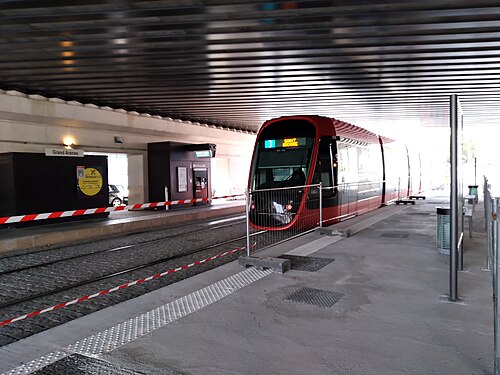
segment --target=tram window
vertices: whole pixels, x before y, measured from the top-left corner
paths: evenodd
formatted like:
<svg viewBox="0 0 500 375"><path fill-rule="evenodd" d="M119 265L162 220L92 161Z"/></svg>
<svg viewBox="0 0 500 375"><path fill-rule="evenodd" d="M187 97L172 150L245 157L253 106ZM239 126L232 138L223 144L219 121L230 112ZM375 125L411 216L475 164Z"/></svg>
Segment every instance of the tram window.
<svg viewBox="0 0 500 375"><path fill-rule="evenodd" d="M259 167L270 167L289 166L306 167L309 157L309 153L307 148L298 148L296 149L280 149L269 151L264 151L260 153L259 158Z"/></svg>
<svg viewBox="0 0 500 375"><path fill-rule="evenodd" d="M359 177L359 181L373 182L377 182L381 180L382 176L380 170L381 170L381 166L380 149L378 145L368 145L367 147L358 147L358 157Z"/></svg>
<svg viewBox="0 0 500 375"><path fill-rule="evenodd" d="M256 159L255 167L255 179L253 183L254 188L259 189L269 189L293 186L305 185L307 174L312 147L298 147L296 148L289 148L259 149ZM301 177L296 179L297 175Z"/></svg>

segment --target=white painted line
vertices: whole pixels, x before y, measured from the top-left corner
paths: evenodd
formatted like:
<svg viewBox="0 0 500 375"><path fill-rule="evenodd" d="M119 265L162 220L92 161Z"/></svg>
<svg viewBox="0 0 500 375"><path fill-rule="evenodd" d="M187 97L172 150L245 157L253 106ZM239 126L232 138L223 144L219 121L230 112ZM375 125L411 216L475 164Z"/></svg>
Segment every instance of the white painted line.
<svg viewBox="0 0 500 375"><path fill-rule="evenodd" d="M222 219L214 221L209 222L208 225L215 225L226 222L239 220L242 219L243 219L247 216L243 215L241 216L234 217L232 218Z"/></svg>

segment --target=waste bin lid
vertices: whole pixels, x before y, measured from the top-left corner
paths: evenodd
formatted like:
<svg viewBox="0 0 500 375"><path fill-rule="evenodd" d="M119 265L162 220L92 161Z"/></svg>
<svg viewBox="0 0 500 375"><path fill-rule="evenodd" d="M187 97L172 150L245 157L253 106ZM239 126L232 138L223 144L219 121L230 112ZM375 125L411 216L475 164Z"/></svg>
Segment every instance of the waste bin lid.
<svg viewBox="0 0 500 375"><path fill-rule="evenodd" d="M437 211L435 212L439 215L450 215L450 208L444 207L437 207L436 209Z"/></svg>

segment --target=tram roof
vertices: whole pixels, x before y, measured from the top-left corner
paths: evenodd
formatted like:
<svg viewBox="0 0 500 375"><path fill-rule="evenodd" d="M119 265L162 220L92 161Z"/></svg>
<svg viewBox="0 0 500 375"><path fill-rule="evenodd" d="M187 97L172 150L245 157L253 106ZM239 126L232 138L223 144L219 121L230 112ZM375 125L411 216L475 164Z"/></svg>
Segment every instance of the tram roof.
<svg viewBox="0 0 500 375"><path fill-rule="evenodd" d="M500 3L496 0L425 0L421 1L353 0L328 1L190 0L126 1L106 2L91 0L63 2L57 0L35 1L12 1L0 2L0 40L3 52L0 56L0 88L98 105L246 131L256 131L265 120L287 114L309 113L332 117L373 129L378 124L433 126L449 126L449 94L459 94L466 124L497 124L500 114Z"/></svg>

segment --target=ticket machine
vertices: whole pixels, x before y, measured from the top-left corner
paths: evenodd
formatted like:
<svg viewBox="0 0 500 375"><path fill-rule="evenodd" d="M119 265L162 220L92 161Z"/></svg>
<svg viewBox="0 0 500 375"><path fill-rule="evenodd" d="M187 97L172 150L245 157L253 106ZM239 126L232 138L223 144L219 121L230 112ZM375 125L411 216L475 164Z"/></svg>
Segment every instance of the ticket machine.
<svg viewBox="0 0 500 375"><path fill-rule="evenodd" d="M205 198L209 198L208 181L208 168L193 167L193 177L194 185L193 183L194 191L194 199Z"/></svg>

